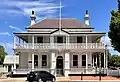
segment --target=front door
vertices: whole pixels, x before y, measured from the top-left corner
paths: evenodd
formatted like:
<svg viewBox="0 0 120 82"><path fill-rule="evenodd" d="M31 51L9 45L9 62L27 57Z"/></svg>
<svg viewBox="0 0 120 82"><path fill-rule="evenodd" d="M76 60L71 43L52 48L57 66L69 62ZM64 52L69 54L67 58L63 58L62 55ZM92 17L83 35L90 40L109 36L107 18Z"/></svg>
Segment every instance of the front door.
<svg viewBox="0 0 120 82"><path fill-rule="evenodd" d="M56 60L57 60L56 63L56 72L57 76L63 76L64 75L63 72L63 57L62 56L58 56Z"/></svg>

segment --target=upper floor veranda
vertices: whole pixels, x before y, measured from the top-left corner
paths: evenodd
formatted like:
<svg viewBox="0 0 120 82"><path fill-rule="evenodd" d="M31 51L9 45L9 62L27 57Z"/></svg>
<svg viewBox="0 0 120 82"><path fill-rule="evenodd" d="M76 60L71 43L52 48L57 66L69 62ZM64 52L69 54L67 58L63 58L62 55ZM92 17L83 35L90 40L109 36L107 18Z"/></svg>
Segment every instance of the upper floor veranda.
<svg viewBox="0 0 120 82"><path fill-rule="evenodd" d="M14 40L14 49L105 49L105 46L103 41L101 44L100 39L100 38L104 36L105 34L105 33L89 32L84 32L72 34L65 34L61 32L61 34L60 34L56 32L52 34L34 32L28 32L26 33L15 33Z"/></svg>

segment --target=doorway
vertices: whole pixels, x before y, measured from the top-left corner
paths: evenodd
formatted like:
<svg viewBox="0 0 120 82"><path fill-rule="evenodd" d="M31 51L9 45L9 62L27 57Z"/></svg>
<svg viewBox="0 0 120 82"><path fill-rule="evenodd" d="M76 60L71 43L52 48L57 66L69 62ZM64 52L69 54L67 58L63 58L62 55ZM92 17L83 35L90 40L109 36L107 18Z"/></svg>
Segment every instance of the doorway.
<svg viewBox="0 0 120 82"><path fill-rule="evenodd" d="M11 65L8 65L8 72L10 72L12 67Z"/></svg>
<svg viewBox="0 0 120 82"><path fill-rule="evenodd" d="M63 76L64 75L63 70L63 57L62 56L58 56L56 60L56 72L57 76Z"/></svg>

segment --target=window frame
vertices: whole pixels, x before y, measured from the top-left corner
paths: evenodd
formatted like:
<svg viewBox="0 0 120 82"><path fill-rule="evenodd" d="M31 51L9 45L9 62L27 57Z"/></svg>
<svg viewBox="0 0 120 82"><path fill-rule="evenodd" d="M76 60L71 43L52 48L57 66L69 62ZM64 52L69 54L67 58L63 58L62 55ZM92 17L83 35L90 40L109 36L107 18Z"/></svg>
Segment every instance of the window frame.
<svg viewBox="0 0 120 82"><path fill-rule="evenodd" d="M83 43L83 37L81 36L77 36L77 43Z"/></svg>
<svg viewBox="0 0 120 82"><path fill-rule="evenodd" d="M42 65L41 63L42 67L47 67L48 62L47 61L47 55L42 55ZM46 56L45 60L43 60L43 56ZM47 63L45 64L47 65L43 65L43 62Z"/></svg>
<svg viewBox="0 0 120 82"><path fill-rule="evenodd" d="M86 66L86 55L82 55L82 64L83 67ZM83 61L83 56L85 56L85 59ZM83 65L84 63L83 62L85 62L85 65Z"/></svg>
<svg viewBox="0 0 120 82"><path fill-rule="evenodd" d="M38 67L38 55L34 55L34 66L37 67ZM35 59L35 56L37 56L37 59ZM37 65L35 65L35 62L37 62Z"/></svg>
<svg viewBox="0 0 120 82"><path fill-rule="evenodd" d="M63 36L57 36L57 42L57 43L63 43L64 42L63 39L64 40ZM61 40L58 40L60 38L63 40L60 42L59 41Z"/></svg>
<svg viewBox="0 0 120 82"><path fill-rule="evenodd" d="M43 43L43 36L37 36L37 43Z"/></svg>
<svg viewBox="0 0 120 82"><path fill-rule="evenodd" d="M74 54L72 60L74 61L72 62L73 66L74 67L78 67L78 60L78 55L75 55ZM74 56L76 56L77 58L77 59L74 60ZM77 62L76 66L74 63L74 62Z"/></svg>

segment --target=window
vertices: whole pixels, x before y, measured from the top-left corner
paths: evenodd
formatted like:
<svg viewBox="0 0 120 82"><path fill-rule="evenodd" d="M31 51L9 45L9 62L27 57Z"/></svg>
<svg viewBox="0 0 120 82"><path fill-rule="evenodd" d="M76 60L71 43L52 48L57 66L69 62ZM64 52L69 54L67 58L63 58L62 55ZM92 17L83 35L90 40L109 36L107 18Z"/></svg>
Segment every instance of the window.
<svg viewBox="0 0 120 82"><path fill-rule="evenodd" d="M42 55L42 66L47 66L47 55Z"/></svg>
<svg viewBox="0 0 120 82"><path fill-rule="evenodd" d="M43 37L37 37L37 43L43 43Z"/></svg>
<svg viewBox="0 0 120 82"><path fill-rule="evenodd" d="M57 39L57 43L63 43L63 37L62 36L58 36Z"/></svg>
<svg viewBox="0 0 120 82"><path fill-rule="evenodd" d="M34 66L38 66L38 55L34 55Z"/></svg>
<svg viewBox="0 0 120 82"><path fill-rule="evenodd" d="M86 55L82 55L82 66L86 66Z"/></svg>
<svg viewBox="0 0 120 82"><path fill-rule="evenodd" d="M82 37L77 36L77 43L82 43Z"/></svg>
<svg viewBox="0 0 120 82"><path fill-rule="evenodd" d="M73 66L78 66L78 55L73 55Z"/></svg>

